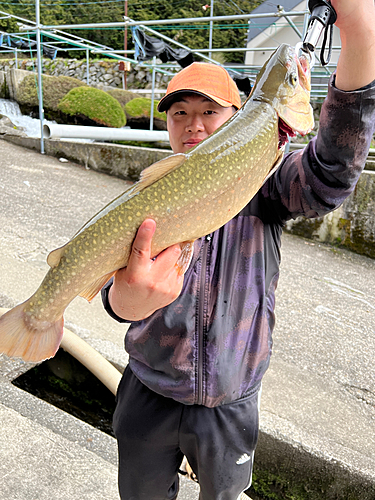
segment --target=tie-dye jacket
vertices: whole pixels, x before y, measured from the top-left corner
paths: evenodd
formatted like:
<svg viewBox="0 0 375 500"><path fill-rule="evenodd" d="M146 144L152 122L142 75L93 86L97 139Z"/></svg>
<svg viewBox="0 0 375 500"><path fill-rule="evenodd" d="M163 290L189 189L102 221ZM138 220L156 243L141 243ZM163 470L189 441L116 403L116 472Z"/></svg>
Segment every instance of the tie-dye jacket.
<svg viewBox="0 0 375 500"><path fill-rule="evenodd" d="M277 172L270 178L247 206L227 224L215 232L195 242L194 256L185 277L182 293L173 303L144 320L131 324L125 339L131 369L140 381L156 392L186 404L200 404L210 407L225 404L244 397L257 390L270 361L274 323L275 293L279 275L280 241L283 225L288 219L303 215L310 218L321 216L338 207L353 190L363 168L374 129L375 119L375 87L371 85L355 92L345 92L335 89L333 77L321 112L319 134L304 149L287 155ZM107 296L111 282L102 290L103 302L109 314L121 321L110 308Z"/></svg>

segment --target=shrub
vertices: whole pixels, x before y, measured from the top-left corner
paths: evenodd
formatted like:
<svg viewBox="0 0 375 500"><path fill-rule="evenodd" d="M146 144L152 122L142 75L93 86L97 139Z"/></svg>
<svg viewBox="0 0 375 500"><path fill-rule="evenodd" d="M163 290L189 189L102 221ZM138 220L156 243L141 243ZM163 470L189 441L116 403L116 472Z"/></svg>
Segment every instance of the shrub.
<svg viewBox="0 0 375 500"><path fill-rule="evenodd" d="M86 118L98 125L120 128L124 126L126 122L125 114L118 101L103 90L98 89L86 86L73 89L59 102L58 109L63 113L72 116L76 115L81 118Z"/></svg>
<svg viewBox="0 0 375 500"><path fill-rule="evenodd" d="M77 79L65 76L55 76L43 75L42 84L43 82L43 105L45 112L46 118L55 118L58 111L58 105L61 99L71 90L78 87L86 86L86 84ZM22 110L27 110L31 111L38 107L37 74L31 73L25 77L20 84L17 91L17 100Z"/></svg>
<svg viewBox="0 0 375 500"><path fill-rule="evenodd" d="M151 109L151 99L142 97L139 97L132 100L126 104L125 108L126 116L134 118L150 117ZM157 101L154 101L154 117L163 121L166 121L166 113L161 113L157 111Z"/></svg>
<svg viewBox="0 0 375 500"><path fill-rule="evenodd" d="M120 104L125 112L125 107L127 103L133 99L138 98L137 94L130 91L125 90L116 88L112 88L114 89L110 89L106 90L106 92L117 100Z"/></svg>

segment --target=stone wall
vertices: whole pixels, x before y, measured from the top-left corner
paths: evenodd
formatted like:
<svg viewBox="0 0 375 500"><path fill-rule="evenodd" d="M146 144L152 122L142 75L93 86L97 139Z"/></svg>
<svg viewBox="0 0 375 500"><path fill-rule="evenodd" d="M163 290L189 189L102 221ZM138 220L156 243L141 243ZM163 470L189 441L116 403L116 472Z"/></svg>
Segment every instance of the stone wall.
<svg viewBox="0 0 375 500"><path fill-rule="evenodd" d="M123 72L119 71L119 62L114 60L94 60L89 62L89 78L88 83L93 86L109 86L117 88L123 88ZM86 59L82 60L72 59L60 59L55 60L43 59L43 73L48 75L59 76L69 76L87 83L87 63ZM131 67L131 71L127 73L127 84L129 89L152 89L152 70L138 65ZM0 71L6 72L14 68L37 72L36 60L24 59L19 59L16 66L16 59L0 59ZM157 72L155 76L156 87L166 88L168 82L170 77Z"/></svg>
<svg viewBox="0 0 375 500"><path fill-rule="evenodd" d="M353 193L344 202L338 209L323 217L315 219L307 219L300 217L295 220L288 221L286 228L287 231L293 234L322 242L344 247L360 254L375 258L375 171L364 171L360 177Z"/></svg>

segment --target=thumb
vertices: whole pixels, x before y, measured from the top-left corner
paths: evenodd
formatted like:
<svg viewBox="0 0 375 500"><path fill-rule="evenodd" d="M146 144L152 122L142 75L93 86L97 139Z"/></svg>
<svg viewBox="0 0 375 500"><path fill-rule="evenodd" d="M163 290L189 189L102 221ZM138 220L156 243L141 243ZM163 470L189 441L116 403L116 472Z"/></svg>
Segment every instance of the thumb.
<svg viewBox="0 0 375 500"><path fill-rule="evenodd" d="M145 261L149 261L151 257L151 250L152 238L155 232L156 224L154 220L150 219L146 219L141 225L138 230L132 246L132 250L129 259L127 268L142 265L144 265Z"/></svg>

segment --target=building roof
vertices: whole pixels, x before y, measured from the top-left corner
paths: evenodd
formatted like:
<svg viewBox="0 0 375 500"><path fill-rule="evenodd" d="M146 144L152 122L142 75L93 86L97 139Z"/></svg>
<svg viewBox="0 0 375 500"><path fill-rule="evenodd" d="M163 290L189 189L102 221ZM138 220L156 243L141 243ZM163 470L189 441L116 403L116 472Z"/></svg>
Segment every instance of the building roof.
<svg viewBox="0 0 375 500"><path fill-rule="evenodd" d="M280 3L277 3L271 0L266 0L258 7L251 12L253 14L270 13L277 12L279 4L280 5L283 7L286 12L289 12L302 2L302 0L281 0ZM263 18L257 18L249 20L249 28L248 32L247 43L248 43L271 25L280 19L279 17L267 17Z"/></svg>

